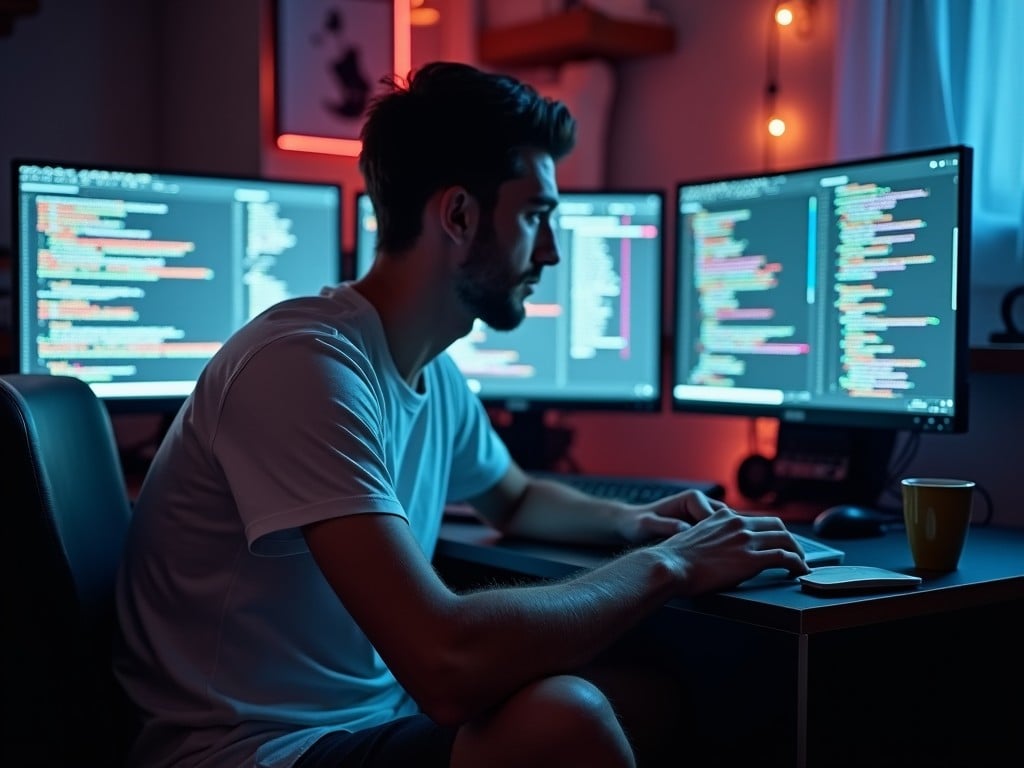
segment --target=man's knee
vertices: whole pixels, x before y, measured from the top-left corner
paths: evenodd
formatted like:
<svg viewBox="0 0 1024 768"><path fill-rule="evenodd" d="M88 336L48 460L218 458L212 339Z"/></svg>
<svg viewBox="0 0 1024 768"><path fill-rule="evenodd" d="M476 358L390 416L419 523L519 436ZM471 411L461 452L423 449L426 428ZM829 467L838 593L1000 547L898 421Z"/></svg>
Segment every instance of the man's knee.
<svg viewBox="0 0 1024 768"><path fill-rule="evenodd" d="M548 731L564 739L581 740L596 738L618 738L621 729L612 706L604 693L596 685L578 676L563 675L546 679L533 685L518 710L527 717L536 733Z"/></svg>
<svg viewBox="0 0 1024 768"><path fill-rule="evenodd" d="M580 677L563 675L544 679L528 685L511 697L488 718L461 728L453 753L453 766L486 764L490 766L529 765L535 768L551 765L582 765L613 768L631 767L635 765L631 747L607 698L597 686Z"/></svg>
<svg viewBox="0 0 1024 768"><path fill-rule="evenodd" d="M678 745L687 728L685 713L685 689L679 677L670 670L651 665L618 662L596 665L585 669L583 676L603 691L610 701L633 747L638 765L642 768L679 765Z"/></svg>

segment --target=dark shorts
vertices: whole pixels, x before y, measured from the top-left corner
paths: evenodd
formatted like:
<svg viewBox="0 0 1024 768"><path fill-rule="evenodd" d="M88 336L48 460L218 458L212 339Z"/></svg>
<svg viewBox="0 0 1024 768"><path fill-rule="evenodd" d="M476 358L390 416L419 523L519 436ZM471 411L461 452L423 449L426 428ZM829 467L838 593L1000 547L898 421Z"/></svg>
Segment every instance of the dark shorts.
<svg viewBox="0 0 1024 768"><path fill-rule="evenodd" d="M333 732L322 737L309 748L295 764L295 768L410 768L448 768L456 729L441 727L424 715L420 714L401 718L372 728L356 732Z"/></svg>

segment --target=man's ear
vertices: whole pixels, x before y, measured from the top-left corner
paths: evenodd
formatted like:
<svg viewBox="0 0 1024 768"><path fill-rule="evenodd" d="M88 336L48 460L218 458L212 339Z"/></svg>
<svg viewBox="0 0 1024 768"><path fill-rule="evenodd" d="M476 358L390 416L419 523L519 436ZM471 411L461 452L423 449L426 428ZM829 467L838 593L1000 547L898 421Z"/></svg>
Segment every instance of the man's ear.
<svg viewBox="0 0 1024 768"><path fill-rule="evenodd" d="M449 187L442 192L439 209L441 227L447 235L454 243L462 245L472 241L479 218L479 206L474 196L463 187Z"/></svg>

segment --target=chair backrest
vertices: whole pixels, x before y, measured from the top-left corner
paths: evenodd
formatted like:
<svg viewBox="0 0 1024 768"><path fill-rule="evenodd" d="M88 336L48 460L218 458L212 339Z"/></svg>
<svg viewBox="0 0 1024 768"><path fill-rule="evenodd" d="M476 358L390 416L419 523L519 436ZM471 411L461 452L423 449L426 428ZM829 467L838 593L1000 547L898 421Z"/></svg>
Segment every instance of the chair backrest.
<svg viewBox="0 0 1024 768"><path fill-rule="evenodd" d="M111 766L121 764L131 733L131 713L112 673L115 581L131 511L109 414L87 384L75 377L43 375L0 375L0 441L4 475L0 495L4 540L5 732L1 748L24 765Z"/></svg>

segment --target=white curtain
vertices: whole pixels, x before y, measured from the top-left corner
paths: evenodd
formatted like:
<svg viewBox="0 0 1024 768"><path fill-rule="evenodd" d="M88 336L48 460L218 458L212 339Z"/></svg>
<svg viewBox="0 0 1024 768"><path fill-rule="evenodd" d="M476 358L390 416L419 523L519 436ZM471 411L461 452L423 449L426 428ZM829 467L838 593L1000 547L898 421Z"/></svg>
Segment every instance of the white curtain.
<svg viewBox="0 0 1024 768"><path fill-rule="evenodd" d="M841 160L962 143L974 147L972 261L972 286L1011 286L1024 283L1024 0L837 0L837 36L835 105L835 155Z"/></svg>

